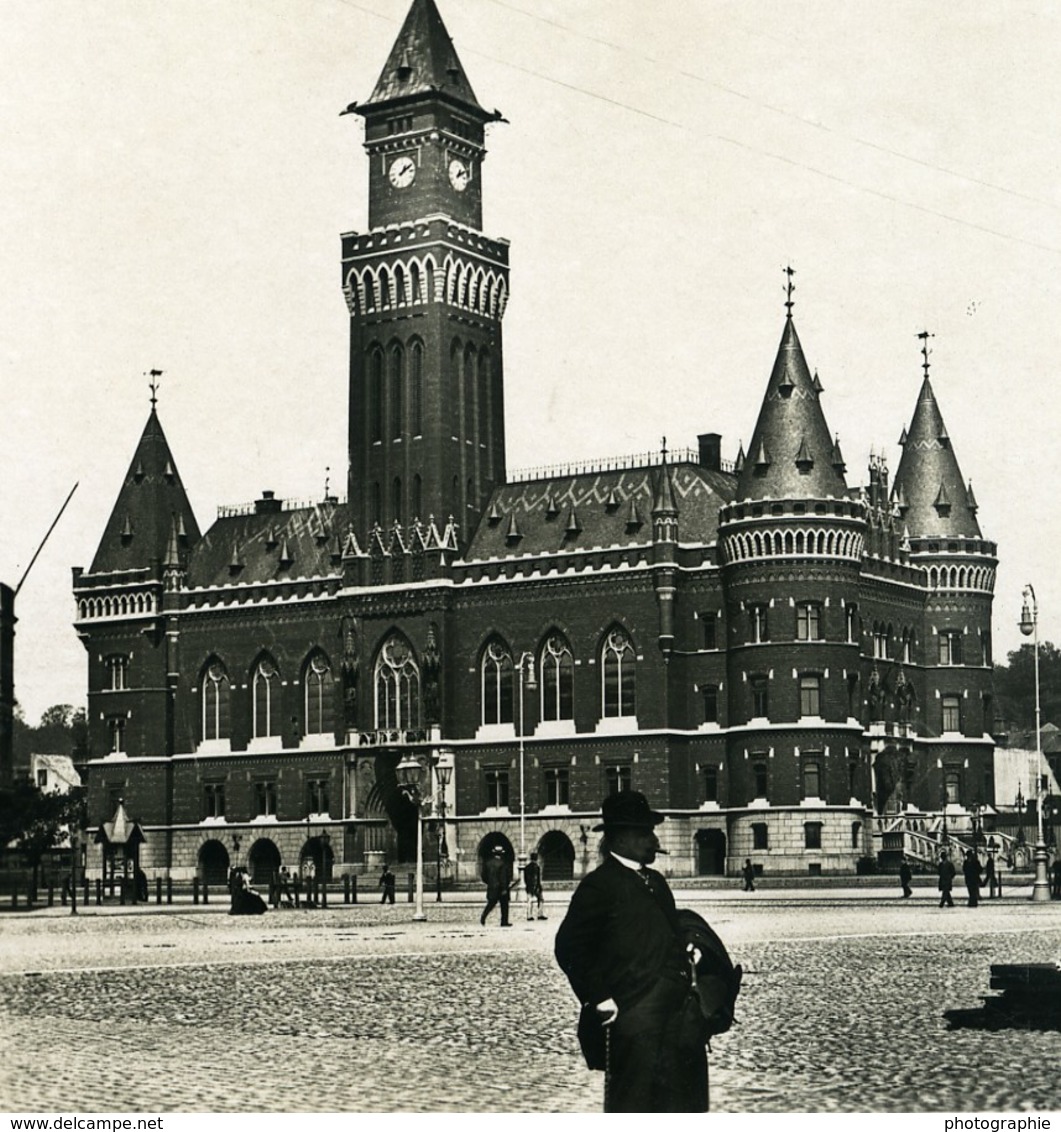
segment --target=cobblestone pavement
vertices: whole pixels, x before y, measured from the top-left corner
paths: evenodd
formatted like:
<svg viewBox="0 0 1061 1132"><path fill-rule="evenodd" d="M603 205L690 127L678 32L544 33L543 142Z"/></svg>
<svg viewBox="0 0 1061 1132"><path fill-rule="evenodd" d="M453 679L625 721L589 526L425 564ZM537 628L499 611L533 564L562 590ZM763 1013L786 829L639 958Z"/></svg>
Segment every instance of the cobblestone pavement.
<svg viewBox="0 0 1061 1132"><path fill-rule="evenodd" d="M550 953L563 902L556 900L548 921L479 928L477 902L428 905L428 923L412 923L408 906L361 905L310 912L273 912L263 918L230 918L220 909L89 909L74 919L58 909L0 917L0 1030L4 1035L0 1111L337 1111L590 1112L600 1109L601 1077L581 1065L574 1033L576 1004ZM987 992L990 963L1061 960L1061 906L1015 898L941 911L928 891L902 902L889 893L788 891L766 894L685 894L678 899L703 911L747 970L737 1028L715 1040L710 1062L713 1111L1041 1111L1059 1109L1058 1029L984 1031L949 1028L943 1010L976 1007Z"/></svg>

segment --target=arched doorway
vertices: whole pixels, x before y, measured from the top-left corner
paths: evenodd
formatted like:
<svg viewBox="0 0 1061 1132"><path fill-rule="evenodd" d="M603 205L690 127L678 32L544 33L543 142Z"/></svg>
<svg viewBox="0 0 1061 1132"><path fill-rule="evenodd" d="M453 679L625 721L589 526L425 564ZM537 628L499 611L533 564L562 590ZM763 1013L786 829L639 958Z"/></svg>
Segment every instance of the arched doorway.
<svg viewBox="0 0 1061 1132"><path fill-rule="evenodd" d="M267 887L271 885L275 876L279 871L281 864L281 855L275 844L269 838L262 838L255 842L250 851L248 859L252 884L261 887Z"/></svg>
<svg viewBox="0 0 1061 1132"><path fill-rule="evenodd" d="M230 865L230 859L227 849L221 841L216 839L209 839L202 844L199 851L197 869L198 876L208 885L227 885Z"/></svg>
<svg viewBox="0 0 1061 1132"><path fill-rule="evenodd" d="M720 829L701 829L696 832L695 837L697 852L697 875L706 876L720 876L725 874L726 846L726 834Z"/></svg>
<svg viewBox="0 0 1061 1132"><path fill-rule="evenodd" d="M495 846L500 845L504 852L505 859L513 871L513 880L517 879L515 873L515 859L516 855L513 846L506 836L498 831L494 831L484 836L477 849L478 867L477 873L481 878L483 864L488 857L492 855Z"/></svg>
<svg viewBox="0 0 1061 1132"><path fill-rule="evenodd" d="M573 879L574 873L575 849L570 839L561 830L551 830L544 835L538 845L543 881L565 881Z"/></svg>
<svg viewBox="0 0 1061 1132"><path fill-rule="evenodd" d="M315 837L308 840L303 846L299 856L300 866L300 871L304 872L304 863L308 858L313 861L316 880L330 882L332 878L332 871L334 856L331 848L330 837Z"/></svg>

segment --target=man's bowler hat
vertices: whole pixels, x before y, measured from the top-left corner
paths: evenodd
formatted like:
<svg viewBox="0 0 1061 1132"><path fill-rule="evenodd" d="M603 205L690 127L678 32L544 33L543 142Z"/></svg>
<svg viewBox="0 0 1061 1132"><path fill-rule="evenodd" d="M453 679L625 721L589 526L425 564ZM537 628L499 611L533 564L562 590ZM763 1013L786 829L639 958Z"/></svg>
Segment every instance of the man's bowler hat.
<svg viewBox="0 0 1061 1132"><path fill-rule="evenodd" d="M665 821L665 815L652 810L644 794L636 791L621 791L605 798L601 807L602 823L593 827L593 833L620 827L651 828Z"/></svg>

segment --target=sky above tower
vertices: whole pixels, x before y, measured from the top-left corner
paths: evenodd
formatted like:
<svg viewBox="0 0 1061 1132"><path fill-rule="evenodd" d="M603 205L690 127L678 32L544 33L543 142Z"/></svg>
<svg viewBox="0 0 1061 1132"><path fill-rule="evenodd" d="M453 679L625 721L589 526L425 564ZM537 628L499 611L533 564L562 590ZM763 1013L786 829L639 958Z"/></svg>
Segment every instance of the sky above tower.
<svg viewBox="0 0 1061 1132"><path fill-rule="evenodd" d="M923 379L920 330L932 331L931 381L964 475L973 481L983 536L1000 544L994 619L996 657L1019 645L1020 586L1031 580L1039 598L1042 638L1061 642L1059 543L1051 489L1059 480L1061 413L1049 392L1061 287L1061 197L1056 122L1061 103L1061 12L1045 2L943 4L638 0L437 0L480 104L509 120L489 128L484 176L485 233L512 241L511 299L504 321L508 468L657 449L695 446L697 432L721 432L726 460L750 441L785 319L785 265L795 268L794 317L809 368L820 375L824 415L841 442L850 486L864 483L871 449L895 470ZM0 287L0 579L15 586L72 484L81 486L19 595L15 690L31 722L52 702L85 702L85 655L72 629L71 566L89 566L150 411L149 370L161 370L157 409L200 526L208 528L219 504L249 502L267 488L286 498L317 498L346 481L347 313L340 287L339 232L365 229L367 181L361 119L338 111L369 96L406 15L408 0L139 1L12 0L0 49L0 210L5 232L5 275Z"/></svg>

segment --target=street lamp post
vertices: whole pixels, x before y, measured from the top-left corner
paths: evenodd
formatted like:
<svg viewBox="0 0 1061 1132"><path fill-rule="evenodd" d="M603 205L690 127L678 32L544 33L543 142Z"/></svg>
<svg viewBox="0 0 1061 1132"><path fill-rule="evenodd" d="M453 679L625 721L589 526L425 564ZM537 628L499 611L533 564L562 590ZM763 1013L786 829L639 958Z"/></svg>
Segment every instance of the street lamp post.
<svg viewBox="0 0 1061 1132"><path fill-rule="evenodd" d="M426 917L423 906L423 841L422 796L421 786L424 767L421 762L411 754L406 754L396 768L401 789L411 803L415 806L416 814L417 837L414 921L425 921Z"/></svg>
<svg viewBox="0 0 1061 1132"><path fill-rule="evenodd" d="M454 757L452 751L439 751L435 766L436 785L437 789L435 804L437 822L436 903L442 903L442 871L443 863L448 860L448 853L445 822L446 808L445 792L452 777Z"/></svg>
<svg viewBox="0 0 1061 1132"><path fill-rule="evenodd" d="M521 872L527 861L525 822L526 807L525 802L525 734L524 711L524 690L535 691L537 687L533 654L525 651L521 655L516 666L518 674L519 716L519 764L520 786L520 848L519 865Z"/></svg>
<svg viewBox="0 0 1061 1132"><path fill-rule="evenodd" d="M1023 604L1019 628L1025 636L1033 636L1035 696L1036 744L1036 777L1037 841L1034 854L1035 868L1035 878L1031 897L1033 901L1042 902L1051 899L1047 870L1048 857L1043 828L1043 805L1045 777L1041 772L1042 764L1041 724L1039 665L1038 612L1036 595L1032 586L1026 583L1023 592Z"/></svg>

